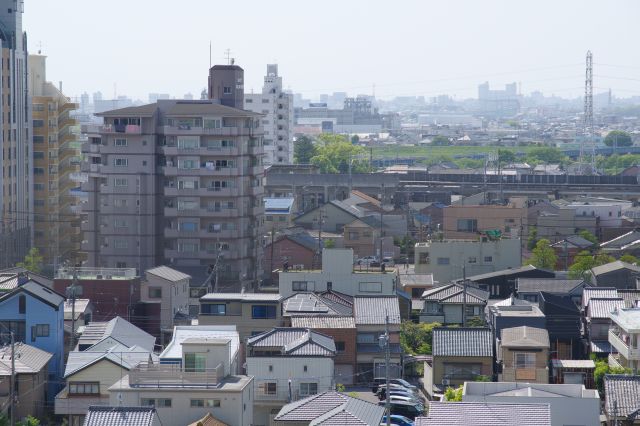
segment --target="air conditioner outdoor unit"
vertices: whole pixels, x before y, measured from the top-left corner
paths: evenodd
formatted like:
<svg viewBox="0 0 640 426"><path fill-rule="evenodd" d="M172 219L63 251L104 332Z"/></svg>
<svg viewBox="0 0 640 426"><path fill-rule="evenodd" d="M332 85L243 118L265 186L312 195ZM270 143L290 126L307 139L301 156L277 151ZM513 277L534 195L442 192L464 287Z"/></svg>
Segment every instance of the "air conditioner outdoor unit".
<svg viewBox="0 0 640 426"><path fill-rule="evenodd" d="M450 384L450 380L448 379L442 379L442 385L445 386L449 386Z"/></svg>

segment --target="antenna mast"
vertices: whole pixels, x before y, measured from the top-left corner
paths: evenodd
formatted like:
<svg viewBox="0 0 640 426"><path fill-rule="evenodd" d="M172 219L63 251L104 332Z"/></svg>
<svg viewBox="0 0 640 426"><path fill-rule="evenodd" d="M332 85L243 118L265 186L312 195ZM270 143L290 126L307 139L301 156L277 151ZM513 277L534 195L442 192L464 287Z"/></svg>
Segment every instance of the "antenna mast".
<svg viewBox="0 0 640 426"><path fill-rule="evenodd" d="M590 157L588 162L589 174L595 174L595 145L593 137L593 128L594 124L593 115L593 57L591 51L588 51L586 57L585 93L584 98L584 107L583 138L580 147L580 170L581 174L586 174L587 157Z"/></svg>

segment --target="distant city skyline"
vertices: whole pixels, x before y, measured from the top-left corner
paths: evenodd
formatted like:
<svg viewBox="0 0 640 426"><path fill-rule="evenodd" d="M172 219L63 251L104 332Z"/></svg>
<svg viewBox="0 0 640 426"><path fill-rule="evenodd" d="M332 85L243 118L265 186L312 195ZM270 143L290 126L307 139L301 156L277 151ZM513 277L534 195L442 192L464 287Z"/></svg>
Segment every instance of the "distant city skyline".
<svg viewBox="0 0 640 426"><path fill-rule="evenodd" d="M206 86L211 40L213 64L226 62L225 51L228 47L237 64L245 69L245 91L257 93L261 91L264 69L267 63L278 63L285 88L313 99L324 93L347 91L350 95L375 93L378 98L387 99L397 96L433 96L448 94L457 99L477 97L478 84L488 81L492 88L516 81L524 94L539 90L548 96L553 94L568 98L581 96L584 84L584 62L587 49L594 53L594 91L599 94L611 88L616 97L640 96L640 57L627 47L629 41L640 39L640 28L633 22L640 13L640 3L629 0L615 2L615 7L600 2L574 0L562 2L540 1L514 4L505 0L445 2L403 1L390 8L387 2L356 0L341 2L328 0L317 10L309 10L308 5L288 0L272 3L244 0L223 6L198 0L185 3L190 7L171 7L147 0L100 3L72 0L54 3L44 0L28 0L25 5L24 27L28 34L29 52L47 54L51 81L63 81L64 93L71 97L101 91L106 100L123 94L146 102L149 93L167 93L180 98L188 92L197 98Z"/></svg>

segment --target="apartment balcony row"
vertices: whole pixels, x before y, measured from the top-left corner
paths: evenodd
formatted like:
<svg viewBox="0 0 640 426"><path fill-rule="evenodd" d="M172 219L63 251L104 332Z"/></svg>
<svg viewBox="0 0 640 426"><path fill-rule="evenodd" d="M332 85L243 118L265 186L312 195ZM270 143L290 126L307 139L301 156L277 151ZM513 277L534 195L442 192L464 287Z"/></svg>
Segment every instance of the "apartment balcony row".
<svg viewBox="0 0 640 426"><path fill-rule="evenodd" d="M201 238L210 239L217 238L226 239L243 238L244 231L232 230L213 231L206 229L202 229L194 231L189 231L172 228L165 228L164 233L164 238Z"/></svg>
<svg viewBox="0 0 640 426"><path fill-rule="evenodd" d="M111 134L142 134L142 127L138 125L116 125L108 124L106 125L100 126L96 129L98 133Z"/></svg>
<svg viewBox="0 0 640 426"><path fill-rule="evenodd" d="M197 371L184 371L181 365L175 364L163 364L141 363L129 371L129 387L144 388L190 387L216 387L221 383L224 378L224 367L221 363L214 368L209 368Z"/></svg>
<svg viewBox="0 0 640 426"><path fill-rule="evenodd" d="M184 155L205 156L209 156L213 155L218 156L230 156L251 155L253 149L245 149L244 151L239 147L192 147L194 148L181 147L173 145L168 145L161 148L163 154L169 156Z"/></svg>
<svg viewBox="0 0 640 426"><path fill-rule="evenodd" d="M623 357L628 360L640 360L640 348L635 347L631 344L632 336L623 336L614 330L610 330L608 339L611 344L617 351Z"/></svg>
<svg viewBox="0 0 640 426"><path fill-rule="evenodd" d="M263 133L261 129L260 130L252 128L239 127L235 126L230 127L208 128L188 126L159 126L156 131L160 134L169 135L203 135L226 136L259 136Z"/></svg>
<svg viewBox="0 0 640 426"><path fill-rule="evenodd" d="M203 176L226 177L236 177L254 175L259 175L264 173L264 167L262 166L244 167L246 168L232 167L204 166L196 168L178 168L173 162L167 162L167 165L163 166L162 170L165 176Z"/></svg>
<svg viewBox="0 0 640 426"><path fill-rule="evenodd" d="M175 249L164 249L164 257L167 259L195 259L208 260L215 259L218 251L213 249L211 250L185 251L179 251ZM223 256L225 260L239 260L249 256L243 256L237 251L223 251Z"/></svg>
<svg viewBox="0 0 640 426"><path fill-rule="evenodd" d="M242 191L238 188L203 187L196 189L190 189L178 188L170 186L164 186L164 196L184 196L207 197L233 197L248 196L252 195L251 192L246 191Z"/></svg>
<svg viewBox="0 0 640 426"><path fill-rule="evenodd" d="M239 216L239 209L224 209L212 207L189 209L180 209L173 207L166 206L164 209L164 217L218 217L222 218L229 217L231 218Z"/></svg>

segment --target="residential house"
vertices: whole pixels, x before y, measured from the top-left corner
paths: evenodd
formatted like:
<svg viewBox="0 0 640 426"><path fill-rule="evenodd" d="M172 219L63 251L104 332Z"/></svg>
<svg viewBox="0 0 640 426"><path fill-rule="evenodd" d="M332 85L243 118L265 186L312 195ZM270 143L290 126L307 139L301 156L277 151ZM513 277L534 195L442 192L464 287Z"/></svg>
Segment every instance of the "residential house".
<svg viewBox="0 0 640 426"><path fill-rule="evenodd" d="M102 341L83 351L71 351L68 357L64 376L65 386L55 397L54 409L56 415L64 417L71 421L71 426L82 426L87 411L92 406L108 406L110 402L108 389L141 362L157 361L158 357L149 350L134 344L130 346L115 342L111 338L107 338Z"/></svg>
<svg viewBox="0 0 640 426"><path fill-rule="evenodd" d="M552 247L557 257L557 261L555 267L556 270L561 270L565 271L574 263L577 254L583 251L592 249L595 245L594 243L578 235L570 235L560 241L551 244L550 247Z"/></svg>
<svg viewBox="0 0 640 426"><path fill-rule="evenodd" d="M609 354L609 365L618 367L629 368L636 374L640 371L640 308L626 308L615 310L609 314L612 321L608 336L609 343L618 354Z"/></svg>
<svg viewBox="0 0 640 426"><path fill-rule="evenodd" d="M177 364L186 367L183 363L183 358L187 363L196 362L191 359L191 355L185 355L185 348L192 342L206 343L213 348L218 348L218 352L223 351L216 355L216 360L224 365L225 371L232 375L239 374L241 366L239 366L240 344L240 337L234 325L219 325L215 326L197 325L180 325L174 327L171 340L159 356L159 362L162 364ZM228 359L224 359L221 355L228 355ZM212 365L213 361L209 360L208 364Z"/></svg>
<svg viewBox="0 0 640 426"><path fill-rule="evenodd" d="M487 310L487 322L492 332L493 341L495 342L501 337L502 329L524 326L535 328L546 329L546 319L544 315L537 305L523 300L511 297L488 306Z"/></svg>
<svg viewBox="0 0 640 426"><path fill-rule="evenodd" d="M98 343L108 341L123 344L128 347L138 346L150 352L154 352L156 338L121 317L115 317L109 321L103 322L93 322L84 327L82 334L79 338L77 344L77 350L82 351L86 350Z"/></svg>
<svg viewBox="0 0 640 426"><path fill-rule="evenodd" d="M497 361L501 368L498 378L499 382L549 383L549 373L548 364L550 343L548 333L545 329L525 326L502 329L500 338L497 343Z"/></svg>
<svg viewBox="0 0 640 426"><path fill-rule="evenodd" d="M546 278L554 278L556 273L536 268L532 265L525 265L512 268L504 269L477 275L467 276L467 280L473 283L481 289L489 292L491 298L504 299L516 294L516 280L523 278L541 279Z"/></svg>
<svg viewBox="0 0 640 426"><path fill-rule="evenodd" d="M83 426L163 426L154 407L145 407L131 406L127 407L121 406L91 406L87 412L84 424Z"/></svg>
<svg viewBox="0 0 640 426"><path fill-rule="evenodd" d="M619 294L620 290L618 290L614 287L606 287L602 286L600 287L587 287L584 289L581 304L582 311L584 312L588 306L590 301L592 298L609 299L614 299L620 297Z"/></svg>
<svg viewBox="0 0 640 426"><path fill-rule="evenodd" d="M389 350L390 354L389 375L393 378L402 377L402 352L400 344L400 328L403 317L401 316L399 298L395 296L381 296L375 297L355 296L354 301L354 314L357 333L357 349L356 383L368 383L375 377L385 377L387 371L385 367L385 352L379 341L380 336L385 334L385 328L389 333Z"/></svg>
<svg viewBox="0 0 640 426"><path fill-rule="evenodd" d="M583 346L581 342L581 313L579 309L569 296L560 296L544 292L540 292L539 306L546 318L546 328L549 333L551 358L560 359L578 359L582 358L583 350Z"/></svg>
<svg viewBox="0 0 640 426"><path fill-rule="evenodd" d="M345 225L343 229L343 247L352 249L355 257L360 258L367 256L372 256L397 258L400 253L400 248L394 245L393 236L385 236L388 230L377 217L371 216L365 216Z"/></svg>
<svg viewBox="0 0 640 426"><path fill-rule="evenodd" d="M334 359L335 377L336 383L349 385L354 383L357 358L357 352L356 347L357 335L355 319L353 315L353 297L334 292L316 293L298 293L284 300L282 306L284 325L296 328L307 328L333 338L336 348L336 355Z"/></svg>
<svg viewBox="0 0 640 426"><path fill-rule="evenodd" d="M311 270L314 266L314 259L320 248L317 240L307 234L301 233L297 234L285 235L280 236L272 242L268 241L264 249L265 263L265 269L272 272L278 269L283 270L286 263L289 268L296 270ZM273 278L277 280L278 273L275 273Z"/></svg>
<svg viewBox="0 0 640 426"><path fill-rule="evenodd" d="M629 254L635 256L640 256L640 230L635 229L622 235L600 244L600 248L603 252L616 258L619 258L625 254Z"/></svg>
<svg viewBox="0 0 640 426"><path fill-rule="evenodd" d="M551 426L579 425L588 426L599 426L600 400L597 390L585 388L585 386L580 384L561 385L552 384L507 382L466 382L463 389L462 402L491 403L505 403L512 404L525 403L546 404L550 406ZM521 425L519 421L513 424Z"/></svg>
<svg viewBox="0 0 640 426"><path fill-rule="evenodd" d="M636 307L640 307L640 288L638 289L617 290L617 295L623 299L625 303L626 308Z"/></svg>
<svg viewBox="0 0 640 426"><path fill-rule="evenodd" d="M453 403L432 401L429 405L429 411L427 417L416 417L415 426L439 426L443 425L452 426L488 425L495 426L551 426L551 417L549 404L535 403L507 403L485 402L463 402Z"/></svg>
<svg viewBox="0 0 640 426"><path fill-rule="evenodd" d="M425 291L431 290L434 286L433 274L419 274L413 273L407 269L404 269L399 275L400 287L403 292L411 297L412 311L422 311L424 304L422 297Z"/></svg>
<svg viewBox="0 0 640 426"><path fill-rule="evenodd" d="M608 340L608 334L612 324L610 316L611 312L621 309L625 307L623 299L618 297L602 298L592 296L588 300L588 302L584 309L584 328L587 347L585 353L589 353L598 356L606 356L612 352L612 348Z"/></svg>
<svg viewBox="0 0 640 426"><path fill-rule="evenodd" d="M84 329L84 326L92 321L93 307L89 299L67 299L64 303L64 325L65 339L64 343L65 353L64 358L66 359L69 349L72 336L72 325L73 327L73 339L77 337L79 329Z"/></svg>
<svg viewBox="0 0 640 426"><path fill-rule="evenodd" d="M551 362L552 369L551 382L557 384L582 384L588 389L595 389L595 383L594 376L596 367L594 360L566 360L552 359Z"/></svg>
<svg viewBox="0 0 640 426"><path fill-rule="evenodd" d="M200 298L200 313L197 320L199 325L225 326L232 325L236 327L242 343L250 336L282 326L282 320L281 303L284 298L280 294L258 293L210 293Z"/></svg>
<svg viewBox="0 0 640 426"><path fill-rule="evenodd" d="M548 239L552 244L562 240L565 238L576 235L580 230L586 230L595 235L597 227L597 220L595 216L581 216L576 215L576 209L565 205L546 202L541 202L530 205L527 212L529 229L535 228L539 239Z"/></svg>
<svg viewBox="0 0 640 426"><path fill-rule="evenodd" d="M191 423L187 426L231 426L226 423L223 422L216 418L209 412L205 415L205 416L192 423Z"/></svg>
<svg viewBox="0 0 640 426"><path fill-rule="evenodd" d="M425 291L421 298L424 302L424 306L419 315L420 322L429 323L436 322L449 325L463 325L463 315L467 321L473 319L484 319L484 311L487 304L488 294L484 291L467 285L465 290L464 286L460 284L448 284ZM463 313L463 307L466 303L466 312Z"/></svg>
<svg viewBox="0 0 640 426"><path fill-rule="evenodd" d="M230 339L187 338L181 343L182 357L180 363L140 363L109 388L109 404L113 406L152 406L156 409L159 420L163 426L183 426L201 419L210 412L214 413L216 418L229 425L248 426L253 424L254 394L253 385L253 376L231 375L228 369L233 350Z"/></svg>
<svg viewBox="0 0 640 426"><path fill-rule="evenodd" d="M614 287L618 289L636 289L636 280L640 275L640 266L634 265L618 260L613 262L592 268L588 275L593 285L599 286Z"/></svg>
<svg viewBox="0 0 640 426"><path fill-rule="evenodd" d="M365 215L356 207L349 205L337 200L334 200L327 203L307 211L294 219L294 225L301 226L306 229L321 229L325 231L336 233L342 233L344 226Z"/></svg>
<svg viewBox="0 0 640 426"><path fill-rule="evenodd" d="M287 403L330 390L334 388L334 358L336 354L335 344L332 338L308 329L294 328L275 328L247 339L247 374L256 377L254 385L255 402L253 423L265 425L269 423L269 416L272 410L279 409Z"/></svg>
<svg viewBox="0 0 640 426"><path fill-rule="evenodd" d="M46 413L46 409L48 404L46 394L46 385L49 379L47 366L52 358L53 354L21 342L14 344L13 356L10 344L0 347L0 402L3 412L7 412L10 403L12 371L15 371L15 390L16 400L20 402L15 407L15 419L19 420L31 415L41 419Z"/></svg>
<svg viewBox="0 0 640 426"><path fill-rule="evenodd" d="M153 335L160 337L163 342L168 337L161 334L169 335L176 321L187 317L189 312L189 297L191 276L166 266L159 266L145 271L145 278L141 283L141 303L136 306L136 322L138 326Z"/></svg>
<svg viewBox="0 0 640 426"><path fill-rule="evenodd" d="M555 278L516 278L516 291L519 298L534 303L538 303L539 299L539 293L543 291L549 293L561 296L568 296L577 303L581 302L584 288L589 285L583 280L579 280Z"/></svg>
<svg viewBox="0 0 640 426"><path fill-rule="evenodd" d="M604 412L607 422L607 426L625 425L636 425L640 424L640 376L636 375L612 375L608 374L604 376L604 389L605 393Z"/></svg>
<svg viewBox="0 0 640 426"><path fill-rule="evenodd" d="M338 425L344 426L351 425L381 425L385 410L383 406L375 404L334 391L326 391L286 405L274 416L272 425L277 426Z"/></svg>
<svg viewBox="0 0 640 426"><path fill-rule="evenodd" d="M433 329L432 360L424 362L424 386L428 395L432 397L436 394L442 394L447 387L456 387L467 381L474 381L480 376L486 376L493 379L494 353L492 335L488 328L449 328L439 327Z"/></svg>
<svg viewBox="0 0 640 426"><path fill-rule="evenodd" d="M427 226L432 232L443 228L444 210L448 207L444 204L439 202L432 202L425 206L421 206L418 211L418 214L414 216L416 222L416 226Z"/></svg>
<svg viewBox="0 0 640 426"><path fill-rule="evenodd" d="M382 295L395 295L398 289L398 275L396 269L388 268L382 272L379 268L356 269L353 265L353 251L349 249L323 249L322 256L322 269L310 271L297 271L289 269L287 272L283 271L279 273L279 293L286 298L297 292L319 292L331 290L352 296L361 295L365 296Z"/></svg>
<svg viewBox="0 0 640 426"><path fill-rule="evenodd" d="M480 232L499 230L503 235L515 238L521 238L523 230L527 223L526 209L519 199L518 201L505 206L499 205L473 205L451 206L446 207L443 212L443 226L444 238L449 239L471 239L476 238Z"/></svg>
<svg viewBox="0 0 640 426"><path fill-rule="evenodd" d="M574 200L559 200L555 201L556 204L563 205L575 209L576 216L587 217L589 216L597 218L597 227L595 235L602 241L606 241L625 232L620 232L623 224L622 211L632 207L631 201L611 199L599 197L579 197Z"/></svg>
<svg viewBox="0 0 640 426"><path fill-rule="evenodd" d="M263 199L264 205L264 209L265 231L270 232L276 232L282 229L292 226L293 220L293 210L294 198L286 197L288 198L272 198L266 197Z"/></svg>
<svg viewBox="0 0 640 426"><path fill-rule="evenodd" d="M52 354L47 367L48 374L47 383L47 397L50 403L60 387L64 366L64 296L35 281L24 278L24 282L19 281L17 286L6 292L0 293L0 325L3 331L2 342L6 344L10 341L8 331L12 331L16 342L23 342L43 351Z"/></svg>
<svg viewBox="0 0 640 426"><path fill-rule="evenodd" d="M434 280L443 283L462 278L466 271L466 276L469 277L480 274L490 273L508 268L517 268L522 264L520 240L516 239L501 239L492 241L482 238L471 240L450 240L415 243L415 272L419 274L433 274Z"/></svg>

